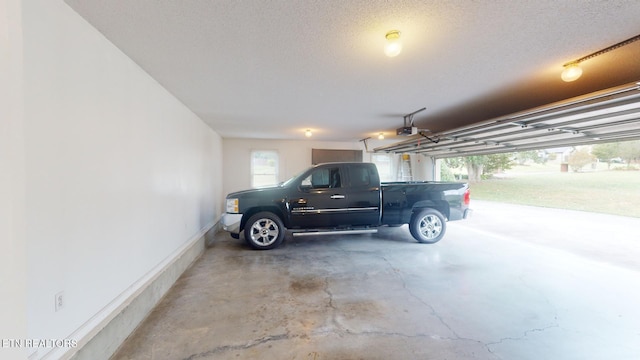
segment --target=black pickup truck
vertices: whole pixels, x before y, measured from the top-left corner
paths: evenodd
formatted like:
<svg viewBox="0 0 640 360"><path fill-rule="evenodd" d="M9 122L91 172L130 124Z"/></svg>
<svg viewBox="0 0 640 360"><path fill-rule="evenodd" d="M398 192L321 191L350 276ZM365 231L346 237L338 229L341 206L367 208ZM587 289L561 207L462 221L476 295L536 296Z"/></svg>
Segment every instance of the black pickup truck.
<svg viewBox="0 0 640 360"><path fill-rule="evenodd" d="M376 166L371 163L324 163L312 167L275 187L255 189L231 193L226 198L226 211L221 218L223 229L230 232L232 237L237 239L243 230L246 242L255 249L273 249L283 241L286 229L290 230L294 236L326 234L342 234L376 232L379 226L398 226L408 223L412 236L421 243L435 243L445 235L447 221L466 219L471 213L469 206L470 198L468 185L464 183L448 182L403 182L381 183Z"/></svg>

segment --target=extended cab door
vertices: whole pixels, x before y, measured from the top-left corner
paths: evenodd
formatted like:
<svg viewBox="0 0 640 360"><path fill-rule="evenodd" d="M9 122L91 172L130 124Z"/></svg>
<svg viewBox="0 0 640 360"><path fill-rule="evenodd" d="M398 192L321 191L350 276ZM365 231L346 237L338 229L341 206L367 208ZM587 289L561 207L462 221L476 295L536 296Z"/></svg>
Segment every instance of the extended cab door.
<svg viewBox="0 0 640 360"><path fill-rule="evenodd" d="M375 226L379 225L381 218L381 190L379 176L374 164L363 163L361 164L350 164L348 168L349 196L347 199L347 205L349 209L349 223L353 225L364 225Z"/></svg>
<svg viewBox="0 0 640 360"><path fill-rule="evenodd" d="M327 228L354 225L378 225L380 204L379 183L372 187L370 182L377 179L377 172L373 180L367 170L365 175L361 170L357 170L350 164L346 165L340 164L329 164L311 170L301 181L297 188L297 193L289 198L289 205L291 213L291 228ZM363 183L367 179L367 186ZM356 168L360 169L357 163Z"/></svg>

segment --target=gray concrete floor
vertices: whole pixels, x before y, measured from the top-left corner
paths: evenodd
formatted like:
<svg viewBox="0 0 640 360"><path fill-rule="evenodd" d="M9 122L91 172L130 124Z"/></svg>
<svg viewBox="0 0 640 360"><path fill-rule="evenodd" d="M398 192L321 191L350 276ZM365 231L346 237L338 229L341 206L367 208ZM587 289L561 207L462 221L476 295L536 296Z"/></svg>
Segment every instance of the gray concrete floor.
<svg viewBox="0 0 640 360"><path fill-rule="evenodd" d="M374 235L328 236L294 238L288 237L282 247L271 251L254 251L223 233L218 234L210 248L180 279L150 316L123 345L113 359L536 359L640 359L640 246L638 242L639 219L474 201L472 205L476 211L472 219L449 223L448 233L441 242L433 245L419 244L411 238L406 227L385 229Z"/></svg>

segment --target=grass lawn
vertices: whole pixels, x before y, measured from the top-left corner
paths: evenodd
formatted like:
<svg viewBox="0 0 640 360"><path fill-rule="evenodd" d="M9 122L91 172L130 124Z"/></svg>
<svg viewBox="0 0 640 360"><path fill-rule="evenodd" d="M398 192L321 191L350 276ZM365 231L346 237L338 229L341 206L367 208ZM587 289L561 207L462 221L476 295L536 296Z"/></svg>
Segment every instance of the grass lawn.
<svg viewBox="0 0 640 360"><path fill-rule="evenodd" d="M507 172L503 176L470 184L472 199L486 200L527 205L587 211L635 217L640 217L640 171L624 170L606 170L606 165L600 164L597 171L577 172L560 172L559 164L543 165L517 166Z"/></svg>

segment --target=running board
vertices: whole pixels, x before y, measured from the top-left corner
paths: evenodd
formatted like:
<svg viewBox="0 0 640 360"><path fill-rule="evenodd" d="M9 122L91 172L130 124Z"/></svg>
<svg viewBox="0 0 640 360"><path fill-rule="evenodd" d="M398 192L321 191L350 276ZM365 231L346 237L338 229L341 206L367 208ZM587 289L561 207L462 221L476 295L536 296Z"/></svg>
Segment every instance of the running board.
<svg viewBox="0 0 640 360"><path fill-rule="evenodd" d="M379 229L355 229L351 230L329 230L307 231L292 231L292 235L295 237L302 236L329 235L337 235L356 234L377 233Z"/></svg>

